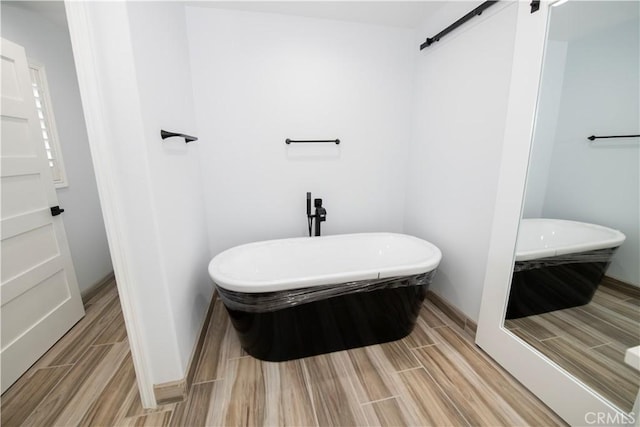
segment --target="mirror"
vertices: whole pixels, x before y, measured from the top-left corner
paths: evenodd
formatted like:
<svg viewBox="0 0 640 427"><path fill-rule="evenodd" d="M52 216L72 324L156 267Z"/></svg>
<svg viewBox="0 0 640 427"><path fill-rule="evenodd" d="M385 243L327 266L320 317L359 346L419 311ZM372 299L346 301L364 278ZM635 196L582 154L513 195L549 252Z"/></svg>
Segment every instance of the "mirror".
<svg viewBox="0 0 640 427"><path fill-rule="evenodd" d="M525 201L519 229L515 263L504 327L611 403L627 413L632 410L640 385L640 373L637 358L634 369L630 348L640 352L640 136L640 3L623 1L571 1L557 3L551 9L534 135L528 170Z"/></svg>

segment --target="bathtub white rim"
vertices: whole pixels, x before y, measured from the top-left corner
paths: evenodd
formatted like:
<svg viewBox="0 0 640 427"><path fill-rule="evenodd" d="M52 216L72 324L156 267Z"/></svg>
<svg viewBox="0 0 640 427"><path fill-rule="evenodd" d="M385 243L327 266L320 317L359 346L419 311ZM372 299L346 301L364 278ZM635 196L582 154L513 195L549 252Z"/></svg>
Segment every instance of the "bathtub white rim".
<svg viewBox="0 0 640 427"><path fill-rule="evenodd" d="M537 222L546 224L555 223L559 224L563 227L575 227L587 231L594 231L600 234L597 240L546 248L539 248L527 250L521 249L516 244L516 261L527 261L550 257L591 251L603 249L612 249L618 247L626 240L626 236L618 230L600 225L591 223L569 220L550 218L523 218L521 222L521 227L523 221L533 222ZM600 237L604 232L611 237L605 238Z"/></svg>
<svg viewBox="0 0 640 427"><path fill-rule="evenodd" d="M275 292L357 281L409 276L426 273L435 270L441 261L442 253L438 247L429 242L407 234L383 232L371 232L369 233L359 233L341 234L316 237L299 237L253 242L236 246L220 253L210 261L208 268L209 274L215 285L226 290L247 293ZM430 256L421 262L397 267L388 267L381 269L354 270L347 273L344 272L286 279L257 281L253 280L239 280L228 276L217 270L217 260L223 259L224 255L232 251L238 251L252 246L267 245L284 241L305 241L309 239L336 239L369 236L375 235L393 236L416 241L432 252Z"/></svg>

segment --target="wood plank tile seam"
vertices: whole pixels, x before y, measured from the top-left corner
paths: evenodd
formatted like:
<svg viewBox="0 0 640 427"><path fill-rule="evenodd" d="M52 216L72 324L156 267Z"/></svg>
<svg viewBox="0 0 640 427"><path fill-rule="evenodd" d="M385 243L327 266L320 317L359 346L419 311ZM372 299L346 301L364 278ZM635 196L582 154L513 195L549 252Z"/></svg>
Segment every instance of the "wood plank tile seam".
<svg viewBox="0 0 640 427"><path fill-rule="evenodd" d="M396 399L400 396L399 395L396 395L392 396L376 400L374 400L369 402L361 403L361 406L370 405L376 403L382 402L388 400ZM419 369L421 368L417 368L415 369Z"/></svg>

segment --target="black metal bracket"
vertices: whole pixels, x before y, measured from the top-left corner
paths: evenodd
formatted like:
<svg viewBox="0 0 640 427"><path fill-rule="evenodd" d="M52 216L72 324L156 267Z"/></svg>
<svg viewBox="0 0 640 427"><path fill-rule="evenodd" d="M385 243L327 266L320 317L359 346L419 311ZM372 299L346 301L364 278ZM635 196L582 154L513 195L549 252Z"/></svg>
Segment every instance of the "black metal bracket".
<svg viewBox="0 0 640 427"><path fill-rule="evenodd" d="M197 137L184 134L180 133L170 132L163 130L161 130L160 135L163 140L167 138L174 137L180 137L185 139L185 143L188 143L193 141L197 141L198 139Z"/></svg>
<svg viewBox="0 0 640 427"><path fill-rule="evenodd" d="M51 214L53 216L57 216L64 212L65 210L60 208L59 206L55 206L50 208Z"/></svg>
<svg viewBox="0 0 640 427"><path fill-rule="evenodd" d="M431 38L427 38L425 42L420 45L420 51L441 39L440 38L444 36L455 29L474 17L481 15L484 10L499 2L496 0L492 1L486 1L481 4L477 7Z"/></svg>
<svg viewBox="0 0 640 427"><path fill-rule="evenodd" d="M530 4L531 10L531 12L529 13L533 13L539 10L540 8L540 0L532 0Z"/></svg>
<svg viewBox="0 0 640 427"><path fill-rule="evenodd" d="M292 143L334 143L337 145L341 144L339 139L331 140L292 140L288 138L284 142L288 145Z"/></svg>
<svg viewBox="0 0 640 427"><path fill-rule="evenodd" d="M617 138L631 138L640 137L640 135L623 135L603 136L598 136L592 135L587 138L588 140L593 141L596 139L600 139Z"/></svg>

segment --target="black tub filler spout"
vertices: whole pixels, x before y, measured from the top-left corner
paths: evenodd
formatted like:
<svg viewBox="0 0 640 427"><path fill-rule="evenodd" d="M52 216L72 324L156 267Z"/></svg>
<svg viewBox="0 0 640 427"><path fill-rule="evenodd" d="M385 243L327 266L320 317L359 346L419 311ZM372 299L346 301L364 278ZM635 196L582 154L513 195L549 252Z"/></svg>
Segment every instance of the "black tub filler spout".
<svg viewBox="0 0 640 427"><path fill-rule="evenodd" d="M322 205L322 199L318 198L314 199L314 204L315 212L312 216L311 211L311 193L307 191L307 212L308 226L309 236L312 236L311 231L314 220L315 220L314 236L321 236L321 223L326 221L326 209Z"/></svg>

